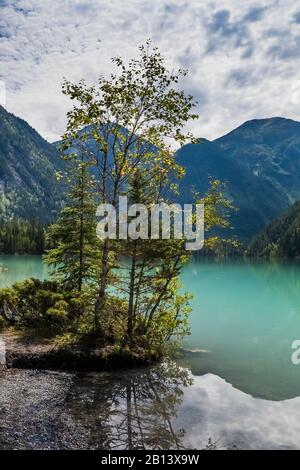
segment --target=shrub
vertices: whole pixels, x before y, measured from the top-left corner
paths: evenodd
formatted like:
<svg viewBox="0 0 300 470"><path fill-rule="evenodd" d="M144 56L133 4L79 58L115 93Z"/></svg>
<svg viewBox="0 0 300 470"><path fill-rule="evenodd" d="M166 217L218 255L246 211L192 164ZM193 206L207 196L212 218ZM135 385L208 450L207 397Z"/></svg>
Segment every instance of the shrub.
<svg viewBox="0 0 300 470"><path fill-rule="evenodd" d="M15 283L9 288L4 288L0 289L0 327L2 323L9 326L43 328L43 327L52 328L68 328L83 314L83 304L79 295L74 292L68 292L63 290L56 282L48 281L42 281L35 279L30 279L22 282Z"/></svg>

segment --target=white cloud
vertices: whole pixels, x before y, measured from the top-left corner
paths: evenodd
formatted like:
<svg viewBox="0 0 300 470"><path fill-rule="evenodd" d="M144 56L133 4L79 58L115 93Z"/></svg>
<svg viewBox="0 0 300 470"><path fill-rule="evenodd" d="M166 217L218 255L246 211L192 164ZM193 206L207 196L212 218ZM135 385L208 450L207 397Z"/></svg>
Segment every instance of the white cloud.
<svg viewBox="0 0 300 470"><path fill-rule="evenodd" d="M211 138L218 137L248 119L281 115L290 118L299 119L299 104L295 90L299 79L300 39L299 11L292 0L245 0L239 3L228 0L203 1L167 0L113 0L109 2L102 0L53 0L47 3L36 0L0 0L0 79L6 82L7 95L6 108L25 119L43 135L50 140L57 140L65 128L65 114L70 105L60 92L60 86L63 75L72 80L78 80L83 77L89 82L96 82L98 75L110 73L111 69L110 58L116 54L128 58L136 54L138 46L148 38L152 39L166 57L170 66L188 66L190 73L182 85L199 100L199 121L192 126L195 135Z"/></svg>
<svg viewBox="0 0 300 470"><path fill-rule="evenodd" d="M185 429L186 433L184 443L187 449L199 449L204 448L210 438L217 443L218 447L226 449L235 446L242 450L249 449L255 450L282 449L298 449L300 444L300 426L299 422L300 414L299 409L300 397L279 401L273 401L253 397L235 388L224 380L214 374L207 374L202 376L194 376L192 386L184 390L183 401L178 411L178 415L173 424L174 429Z"/></svg>

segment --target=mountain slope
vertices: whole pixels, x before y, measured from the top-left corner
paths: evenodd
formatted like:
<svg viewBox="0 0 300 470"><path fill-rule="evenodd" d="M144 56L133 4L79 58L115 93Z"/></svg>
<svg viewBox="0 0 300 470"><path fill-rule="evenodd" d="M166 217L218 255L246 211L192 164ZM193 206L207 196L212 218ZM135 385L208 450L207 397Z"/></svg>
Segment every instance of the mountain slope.
<svg viewBox="0 0 300 470"><path fill-rule="evenodd" d="M216 141L219 147L233 158L241 160L251 173L259 178L266 180L272 183L276 189L286 195L291 203L300 197L299 173L300 171L300 123L292 120L281 118L266 119L249 121L232 132Z"/></svg>
<svg viewBox="0 0 300 470"><path fill-rule="evenodd" d="M250 244L247 251L250 256L267 257L273 256L288 257L300 257L300 202L298 201L282 215L269 224Z"/></svg>
<svg viewBox="0 0 300 470"><path fill-rule="evenodd" d="M181 183L181 198L182 202L191 198L191 185L203 193L207 188L207 177L210 176L228 182L228 193L239 210L232 215L231 222L234 234L239 238L246 241L256 234L269 222L286 209L300 197L300 123L282 118L265 119L249 121L226 135L212 142L206 141L204 143L184 146L178 153L178 160L186 169L186 176Z"/></svg>
<svg viewBox="0 0 300 470"><path fill-rule="evenodd" d="M1 218L7 218L14 216L25 218L38 218L46 223L53 218L54 213L61 201L61 191L55 179L55 171L61 169L64 165L55 147L47 142L23 120L8 112L0 105L0 212Z"/></svg>
<svg viewBox="0 0 300 470"><path fill-rule="evenodd" d="M228 194L239 210L233 213L231 219L232 230L230 235L235 235L243 241L247 241L259 232L263 227L293 204L300 196L300 123L282 118L265 119L249 121L226 135L211 142L206 140L202 143L185 145L177 153L178 162L186 168L186 175L180 184L179 202L186 203L191 202L194 189L202 194L207 190L209 176L228 183ZM45 222L53 219L54 214L61 201L62 189L58 186L54 176L56 170L62 169L64 165L58 154L57 144L49 144L33 129L24 121L7 112L0 105L0 216L4 217L17 216L25 218L39 218Z"/></svg>

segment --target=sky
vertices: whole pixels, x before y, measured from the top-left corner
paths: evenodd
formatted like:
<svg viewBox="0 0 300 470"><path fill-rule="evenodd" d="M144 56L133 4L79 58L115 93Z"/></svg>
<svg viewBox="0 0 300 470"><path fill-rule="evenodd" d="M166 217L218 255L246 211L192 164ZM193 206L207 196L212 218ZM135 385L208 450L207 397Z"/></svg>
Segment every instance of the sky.
<svg viewBox="0 0 300 470"><path fill-rule="evenodd" d="M83 78L90 84L96 83L99 74L107 76L114 70L110 58L118 55L126 59L137 56L139 46L149 38L160 49L171 69L181 67L189 69L189 75L179 83L181 88L195 97L199 119L189 127L196 137L217 138L250 119L279 116L300 120L300 1L290 0L129 0L0 0L0 81L0 100L4 98L3 87L5 83L6 96L5 103L6 109L23 118L43 136L50 141L58 140L64 131L66 123L66 112L73 106L61 92L61 82L64 77L76 82Z"/></svg>

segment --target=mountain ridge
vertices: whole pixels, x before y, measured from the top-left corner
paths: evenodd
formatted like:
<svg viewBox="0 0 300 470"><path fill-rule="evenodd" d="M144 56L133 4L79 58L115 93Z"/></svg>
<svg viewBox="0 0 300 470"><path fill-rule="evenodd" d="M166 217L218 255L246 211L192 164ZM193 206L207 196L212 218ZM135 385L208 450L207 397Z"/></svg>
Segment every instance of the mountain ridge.
<svg viewBox="0 0 300 470"><path fill-rule="evenodd" d="M55 212L61 203L61 192L56 183L55 176L55 171L63 168L64 164L55 148L49 143L34 129L24 120L7 111L0 105L0 214L2 219L8 219L16 216L25 219L39 219L44 222L52 220Z"/></svg>
<svg viewBox="0 0 300 470"><path fill-rule="evenodd" d="M202 143L188 144L177 151L177 160L186 170L186 176L180 183L180 195L177 202L188 203L193 200L193 189L203 195L207 190L209 176L227 182L227 194L239 210L232 213L231 220L232 229L229 235L234 235L240 239L247 242L267 224L300 198L300 122L282 117L249 120L223 136L211 141L203 138L198 140ZM60 170L64 165L58 150L59 141L52 143L47 142L24 120L13 115L0 106L0 213L6 217L19 216L25 218L39 218L43 221L52 220L62 197L62 189L58 188L54 175L56 170Z"/></svg>
<svg viewBox="0 0 300 470"><path fill-rule="evenodd" d="M209 143L197 144L193 147L185 146L178 151L179 162L186 168L186 180L181 183L181 191L185 198L191 199L191 193L188 186L190 181L198 189L208 189L205 180L209 176L228 182L227 194L240 210L232 214L233 231L238 238L247 241L262 229L269 222L300 198L300 122L279 117L271 118L250 120L223 136Z"/></svg>

